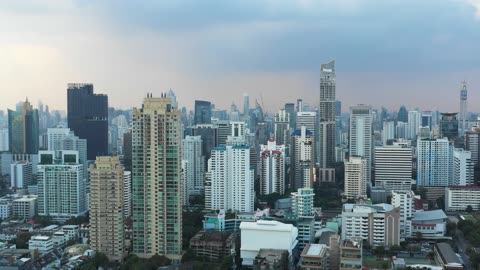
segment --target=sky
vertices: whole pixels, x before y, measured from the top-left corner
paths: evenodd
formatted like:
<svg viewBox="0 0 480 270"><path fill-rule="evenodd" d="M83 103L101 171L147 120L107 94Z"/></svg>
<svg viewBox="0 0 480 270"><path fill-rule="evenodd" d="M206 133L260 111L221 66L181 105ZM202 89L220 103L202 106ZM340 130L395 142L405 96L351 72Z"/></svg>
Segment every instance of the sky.
<svg viewBox="0 0 480 270"><path fill-rule="evenodd" d="M229 108L234 101L239 108L243 108L243 93L249 93L251 105L257 100L270 112L278 110L287 102L295 102L298 97L315 106L319 99L319 65L336 59L337 83L337 99L342 101L344 111L352 105L361 103L396 110L404 103L409 108L417 107L427 110L458 111L461 82L467 80L469 92L469 111L480 112L480 35L480 0L343 0L339 1L323 0L201 0L156 1L152 0L0 0L0 109L14 108L16 103L27 98L35 104L40 100L51 108L66 110L66 84L73 82L94 83L95 92L108 94L110 106L124 109L141 106L142 98L150 92L157 96L171 88L176 93L180 106L192 107L195 99L209 100L219 108Z"/></svg>

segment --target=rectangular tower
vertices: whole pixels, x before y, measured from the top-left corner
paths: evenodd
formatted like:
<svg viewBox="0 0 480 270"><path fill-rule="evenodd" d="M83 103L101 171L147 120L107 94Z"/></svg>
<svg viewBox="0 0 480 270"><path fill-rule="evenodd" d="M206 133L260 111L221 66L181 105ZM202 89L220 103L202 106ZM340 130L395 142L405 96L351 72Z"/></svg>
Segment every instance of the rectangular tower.
<svg viewBox="0 0 480 270"><path fill-rule="evenodd" d="M335 61L332 61L321 65L320 80L320 88L319 125L319 148L318 159L320 171L320 181L332 182L336 180L334 175L335 169L335 150L336 112L336 86Z"/></svg>
<svg viewBox="0 0 480 270"><path fill-rule="evenodd" d="M157 254L166 256L174 260L180 260L182 252L182 204L181 199L182 189L181 176L182 172L181 161L182 132L181 117L181 112L173 108L171 100L163 94L160 98L150 96L144 99L142 108L133 108L132 153L133 214L133 252L142 257L149 257Z"/></svg>
<svg viewBox="0 0 480 270"><path fill-rule="evenodd" d="M350 156L357 156L365 158L367 163L367 178L369 182L371 180L372 140L372 111L371 106L363 105L358 105L350 108L350 133L349 152Z"/></svg>
<svg viewBox="0 0 480 270"><path fill-rule="evenodd" d="M121 262L125 253L124 246L124 223L123 200L123 185L124 169L118 157L97 157L95 163L90 166L89 173L91 182L90 205L90 244L93 249L106 255L113 261Z"/></svg>

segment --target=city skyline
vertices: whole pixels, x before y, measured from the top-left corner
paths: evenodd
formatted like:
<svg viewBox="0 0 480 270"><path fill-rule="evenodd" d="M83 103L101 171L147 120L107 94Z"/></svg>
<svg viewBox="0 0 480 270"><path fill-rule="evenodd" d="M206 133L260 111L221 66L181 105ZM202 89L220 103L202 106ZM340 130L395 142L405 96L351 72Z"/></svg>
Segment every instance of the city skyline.
<svg viewBox="0 0 480 270"><path fill-rule="evenodd" d="M474 0L413 1L407 6L396 2L380 3L366 0L331 3L327 1L248 1L223 3L218 1L165 3L144 1L133 9L130 3L49 0L42 3L31 1L0 4L2 43L0 53L7 63L0 68L4 97L1 109L12 108L27 95L34 105L39 99L57 109L66 110L65 86L71 82L93 83L98 91L109 96L113 107L130 109L150 91L156 96L172 87L182 107L193 108L194 99L212 101L219 108L228 108L233 100L241 109L243 93L248 93L252 104L263 96L266 111L274 113L287 102L294 102L299 96L313 105L319 102L318 89L320 64L336 59L338 83L337 99L341 100L345 108L360 103L396 110L403 104L428 110L459 111L458 99L462 80L468 81L470 111L480 111L480 97L475 92L479 85L476 46L480 41L476 30L480 24L479 2ZM392 10L396 11L395 16L384 16ZM215 95L228 90L228 95Z"/></svg>

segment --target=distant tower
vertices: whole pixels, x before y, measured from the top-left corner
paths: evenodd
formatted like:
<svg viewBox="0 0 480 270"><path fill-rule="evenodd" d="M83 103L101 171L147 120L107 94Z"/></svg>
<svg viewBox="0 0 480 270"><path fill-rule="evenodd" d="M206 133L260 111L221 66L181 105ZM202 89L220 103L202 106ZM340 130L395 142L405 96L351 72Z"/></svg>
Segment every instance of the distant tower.
<svg viewBox="0 0 480 270"><path fill-rule="evenodd" d="M243 112L246 117L247 115L248 117L250 108L249 103L249 97L247 93L245 93L244 96L244 112Z"/></svg>
<svg viewBox="0 0 480 270"><path fill-rule="evenodd" d="M466 81L463 81L462 83L462 87L460 93L460 114L461 128L461 132L460 132L462 136L466 130L467 108L467 94L468 94L467 90Z"/></svg>

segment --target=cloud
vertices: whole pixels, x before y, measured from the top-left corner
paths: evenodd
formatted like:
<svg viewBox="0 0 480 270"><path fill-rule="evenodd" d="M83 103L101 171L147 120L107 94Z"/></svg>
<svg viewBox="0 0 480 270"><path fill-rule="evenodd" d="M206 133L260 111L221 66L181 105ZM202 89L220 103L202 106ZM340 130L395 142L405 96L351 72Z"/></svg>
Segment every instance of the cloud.
<svg viewBox="0 0 480 270"><path fill-rule="evenodd" d="M480 0L467 0L465 1L469 4L475 9L476 13L475 13L477 17L480 17Z"/></svg>

